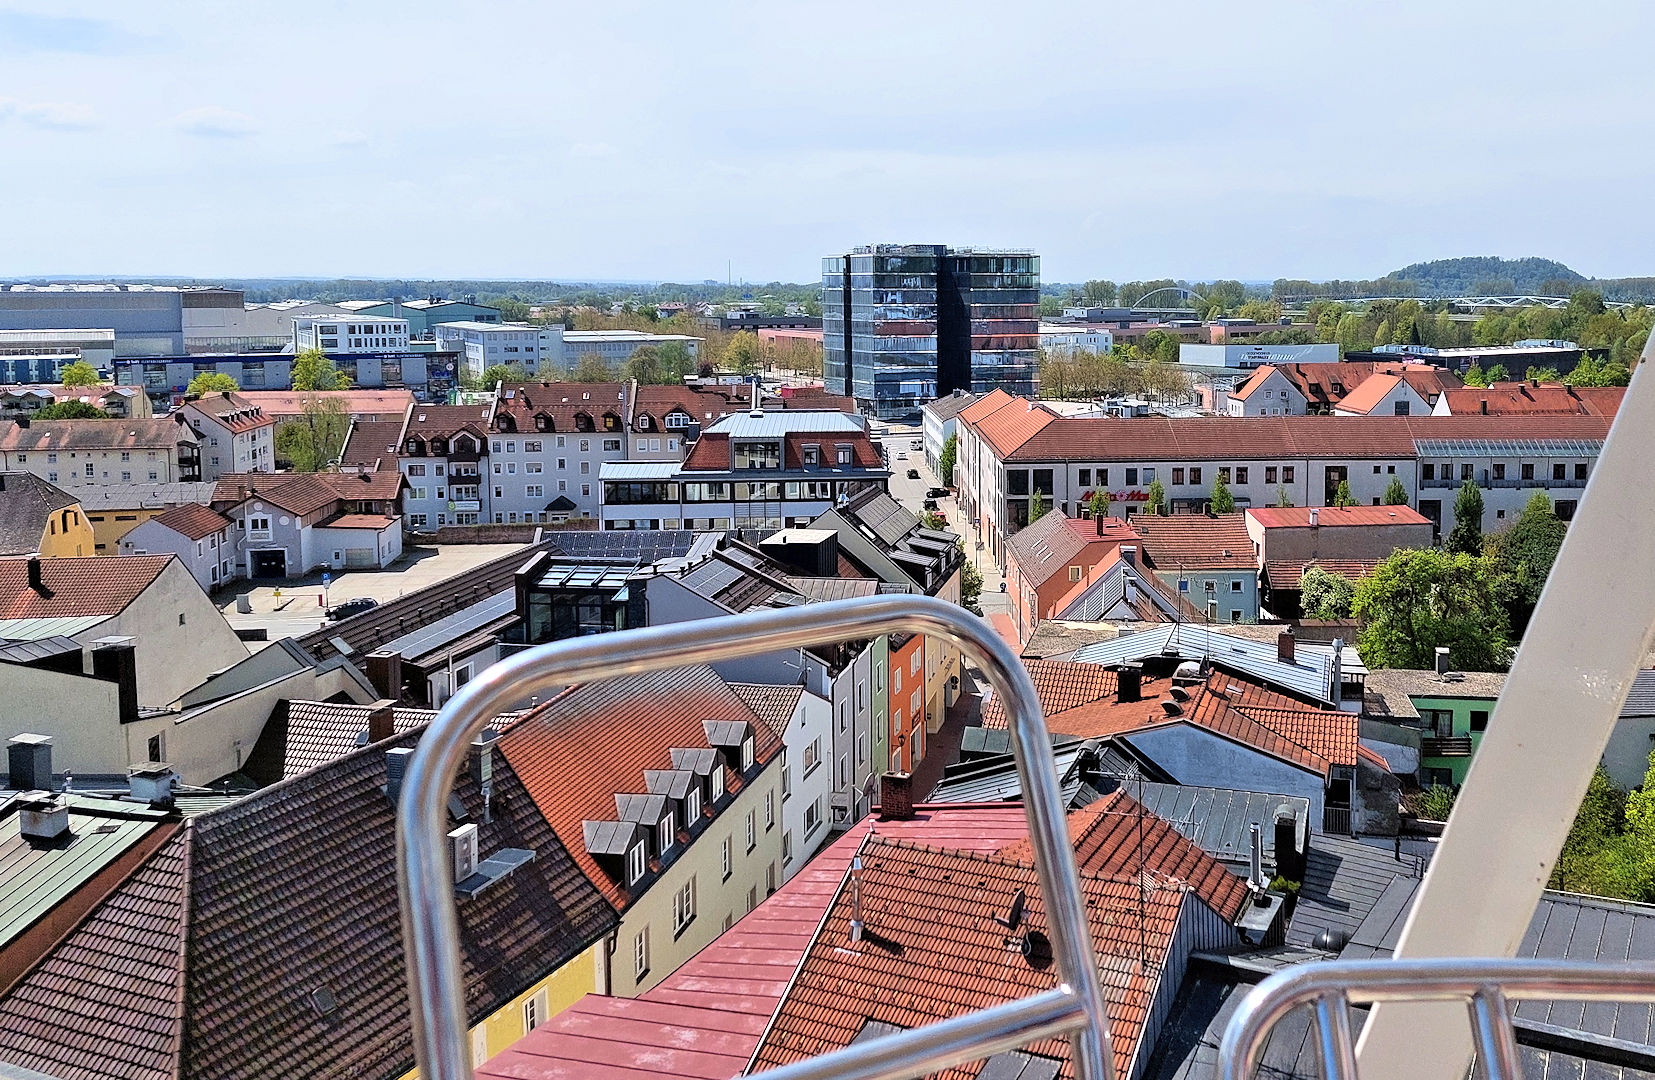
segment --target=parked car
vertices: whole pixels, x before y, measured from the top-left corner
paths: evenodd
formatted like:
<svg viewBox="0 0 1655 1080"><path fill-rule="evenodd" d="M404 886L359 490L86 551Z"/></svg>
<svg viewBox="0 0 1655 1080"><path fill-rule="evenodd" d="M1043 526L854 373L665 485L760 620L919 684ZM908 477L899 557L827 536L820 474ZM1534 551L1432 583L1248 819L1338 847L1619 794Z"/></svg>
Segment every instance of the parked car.
<svg viewBox="0 0 1655 1080"><path fill-rule="evenodd" d="M907 460L907 452L898 452L897 457L898 460Z"/></svg>
<svg viewBox="0 0 1655 1080"><path fill-rule="evenodd" d="M920 479L920 474L917 468L911 468L907 469L907 479L916 480Z"/></svg>
<svg viewBox="0 0 1655 1080"><path fill-rule="evenodd" d="M949 496L949 490L944 487L937 486L929 488L926 492L927 498L938 499Z"/></svg>
<svg viewBox="0 0 1655 1080"><path fill-rule="evenodd" d="M924 510L933 512L938 510L938 502L933 498L926 498L922 505Z"/></svg>
<svg viewBox="0 0 1655 1080"><path fill-rule="evenodd" d="M378 606L378 601L372 598L360 597L344 601L327 610L327 618L331 621L339 621L368 611Z"/></svg>
<svg viewBox="0 0 1655 1080"><path fill-rule="evenodd" d="M910 449L915 450L923 450L924 446L922 439L913 439L910 444Z"/></svg>

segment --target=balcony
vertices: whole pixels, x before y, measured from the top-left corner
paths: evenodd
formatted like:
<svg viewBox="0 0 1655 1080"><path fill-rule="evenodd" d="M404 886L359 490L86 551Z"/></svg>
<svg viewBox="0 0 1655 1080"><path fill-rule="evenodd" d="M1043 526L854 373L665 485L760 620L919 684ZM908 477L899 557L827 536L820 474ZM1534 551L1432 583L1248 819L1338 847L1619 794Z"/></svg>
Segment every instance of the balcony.
<svg viewBox="0 0 1655 1080"><path fill-rule="evenodd" d="M1325 806L1323 832L1332 835L1351 836L1351 809L1347 807Z"/></svg>
<svg viewBox="0 0 1655 1080"><path fill-rule="evenodd" d="M1459 736L1457 737L1424 737L1421 742L1421 757L1470 757L1473 752L1473 745L1470 736Z"/></svg>

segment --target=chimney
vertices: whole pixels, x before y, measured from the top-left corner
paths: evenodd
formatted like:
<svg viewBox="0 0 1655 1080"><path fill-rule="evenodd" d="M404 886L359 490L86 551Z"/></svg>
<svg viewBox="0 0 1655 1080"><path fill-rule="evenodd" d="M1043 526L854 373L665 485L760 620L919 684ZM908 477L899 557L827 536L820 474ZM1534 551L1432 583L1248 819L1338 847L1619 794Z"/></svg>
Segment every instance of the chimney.
<svg viewBox="0 0 1655 1080"><path fill-rule="evenodd" d="M408 761L414 751L408 747L400 747L388 750L385 757L386 775L386 783L385 794L394 806L399 802L401 785Z"/></svg>
<svg viewBox="0 0 1655 1080"><path fill-rule="evenodd" d="M43 584L41 560L38 555L31 555L27 561L28 586L34 591L44 597L50 597L50 593Z"/></svg>
<svg viewBox="0 0 1655 1080"><path fill-rule="evenodd" d="M906 772L884 772L881 777L880 816L882 820L911 820L914 816L913 806L912 775Z"/></svg>
<svg viewBox="0 0 1655 1080"><path fill-rule="evenodd" d="M128 772L129 794L134 801L144 802L155 808L172 808L174 804L174 794L180 777L170 764L158 762L147 762L129 766Z"/></svg>
<svg viewBox="0 0 1655 1080"><path fill-rule="evenodd" d="M1450 670L1449 648L1440 646L1435 648L1435 670L1439 679Z"/></svg>
<svg viewBox="0 0 1655 1080"><path fill-rule="evenodd" d="M1296 818L1289 808L1282 806L1277 809L1274 821L1274 842L1273 846L1276 874L1293 881L1302 881L1305 870L1301 851Z"/></svg>
<svg viewBox="0 0 1655 1080"><path fill-rule="evenodd" d="M1488 402L1486 398L1480 398L1480 413L1487 416L1488 410Z"/></svg>
<svg viewBox="0 0 1655 1080"><path fill-rule="evenodd" d="M393 737L395 733L394 701L382 698L370 706L371 711L367 719L367 734L369 744L377 743Z"/></svg>
<svg viewBox="0 0 1655 1080"><path fill-rule="evenodd" d="M401 653L389 650L378 650L366 656L366 676L382 700L398 701L402 699Z"/></svg>
<svg viewBox="0 0 1655 1080"><path fill-rule="evenodd" d="M1122 545L1119 549L1120 557L1123 562L1133 565L1137 565L1137 558L1138 550L1136 545Z"/></svg>
<svg viewBox="0 0 1655 1080"><path fill-rule="evenodd" d="M56 843L69 835L68 801L60 796L48 796L25 800L18 805L20 835L28 842L35 845L48 845Z"/></svg>
<svg viewBox="0 0 1655 1080"><path fill-rule="evenodd" d="M1259 824L1255 822L1249 825L1250 837L1250 862L1249 885L1257 892L1263 892L1268 884L1263 873L1263 853L1262 832Z"/></svg>
<svg viewBox="0 0 1655 1080"><path fill-rule="evenodd" d="M857 854L853 858L851 867L852 913L849 929L849 938L852 943L859 943L862 939L865 927L861 902L860 887L863 867L861 855Z"/></svg>
<svg viewBox="0 0 1655 1080"><path fill-rule="evenodd" d="M1094 518L1096 534L1101 537L1104 532L1104 516L1099 515Z"/></svg>
<svg viewBox="0 0 1655 1080"><path fill-rule="evenodd" d="M1319 508L1315 507L1309 507L1309 524L1312 528L1319 526Z"/></svg>
<svg viewBox="0 0 1655 1080"><path fill-rule="evenodd" d="M1117 679L1117 702L1122 703L1129 703L1141 700L1143 665L1137 662L1121 663L1116 669Z"/></svg>
<svg viewBox="0 0 1655 1080"><path fill-rule="evenodd" d="M118 713L122 724L138 720L138 711L135 639L128 637L112 637L94 641L90 655L93 677L117 683Z"/></svg>
<svg viewBox="0 0 1655 1080"><path fill-rule="evenodd" d="M1277 640L1278 654L1278 661L1285 663L1293 663L1295 659L1295 642L1292 630L1290 626L1279 632Z"/></svg>
<svg viewBox="0 0 1655 1080"><path fill-rule="evenodd" d="M1335 637L1331 644L1331 663L1332 667L1330 692L1333 704L1337 706L1342 700L1343 679L1342 664L1342 651L1344 647L1344 640L1340 637Z"/></svg>
<svg viewBox="0 0 1655 1080"><path fill-rule="evenodd" d="M8 741L8 782L11 789L18 792L39 791L50 791L52 787L52 737L33 733L21 733Z"/></svg>

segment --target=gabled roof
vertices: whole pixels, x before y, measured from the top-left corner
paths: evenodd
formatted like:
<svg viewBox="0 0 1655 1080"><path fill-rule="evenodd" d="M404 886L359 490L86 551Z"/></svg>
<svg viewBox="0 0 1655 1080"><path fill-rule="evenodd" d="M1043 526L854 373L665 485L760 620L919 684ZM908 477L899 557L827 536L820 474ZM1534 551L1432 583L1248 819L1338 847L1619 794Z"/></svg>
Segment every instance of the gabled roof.
<svg viewBox="0 0 1655 1080"><path fill-rule="evenodd" d="M1393 391L1404 382L1400 375L1393 374L1374 374L1365 380L1354 390L1344 396L1338 403L1337 408L1343 412L1361 415L1368 415Z"/></svg>
<svg viewBox="0 0 1655 1080"><path fill-rule="evenodd" d="M973 424L1013 401L1018 399L998 386L987 393L979 396L956 415L960 421Z"/></svg>
<svg viewBox="0 0 1655 1080"><path fill-rule="evenodd" d="M237 393L242 399L260 408L268 416L279 418L301 415L311 403L321 401L336 401L343 404L346 412L353 417L369 416L394 417L399 427L402 418L415 400L413 393L406 389L353 388L346 390L316 391L275 390L242 390Z"/></svg>
<svg viewBox="0 0 1655 1080"><path fill-rule="evenodd" d="M185 408L192 409L210 417L233 434L242 434L262 428L274 426L274 420L263 412L259 405L242 397L237 392L218 391L187 402Z"/></svg>
<svg viewBox="0 0 1655 1080"><path fill-rule="evenodd" d="M643 792L645 770L671 768L670 749L708 747L708 721L731 721L751 726L757 763L766 764L781 750L781 741L730 686L709 667L692 667L659 674L623 677L572 688L523 717L504 732L498 742L542 812L559 836L581 836L582 822L614 819L616 795ZM634 898L622 881L598 864L581 845L571 852L582 872L617 909L624 910ZM738 792L744 784L734 769L728 772L727 791Z"/></svg>
<svg viewBox="0 0 1655 1080"><path fill-rule="evenodd" d="M1105 518L1100 531L1099 521L1070 518L1059 508L1053 508L1038 520L1014 533L1006 543L1023 576L1038 587L1077 561L1093 564L1098 558L1086 559L1082 556L1089 547L1137 543L1140 538L1131 525L1117 519Z"/></svg>
<svg viewBox="0 0 1655 1080"><path fill-rule="evenodd" d="M264 501L302 517L327 507L339 498L330 484L323 480L321 474L297 473L255 473L226 473L218 479L212 502L213 508L230 509L252 500Z"/></svg>
<svg viewBox="0 0 1655 1080"><path fill-rule="evenodd" d="M827 910L838 894L853 856L871 831L955 849L989 853L1027 831L1021 808L993 809L918 806L913 820L861 821L816 856L772 896L654 988L634 1000L590 994L479 1068L478 1075L488 1077L559 1076L598 1080L638 1080L695 1077L717 1080L743 1072Z"/></svg>
<svg viewBox="0 0 1655 1080"><path fill-rule="evenodd" d="M1278 366L1266 364L1254 369L1246 381L1229 395L1234 400L1246 400L1266 383L1270 377L1278 373ZM1296 389L1299 389L1298 384L1290 379Z"/></svg>
<svg viewBox="0 0 1655 1080"><path fill-rule="evenodd" d="M1295 591L1301 589L1303 574L1311 568L1316 567L1330 574L1355 582L1373 572L1380 560L1332 560L1314 559L1305 561L1291 560L1268 560L1265 565L1265 576L1270 588L1277 590Z"/></svg>
<svg viewBox="0 0 1655 1080"><path fill-rule="evenodd" d="M389 421L357 421L352 424L347 442L340 459L342 465L371 466L383 460L394 467L400 451L400 439L403 426L403 420Z"/></svg>
<svg viewBox="0 0 1655 1080"><path fill-rule="evenodd" d="M1130 797L1124 789L1119 789L1068 815L1069 834L1076 850L1077 866L1082 872L1112 877L1128 877L1144 873L1159 882L1184 882L1221 917L1233 921L1247 901L1247 883L1164 820ZM1003 857L1033 862L1033 843L1026 837L1002 850Z"/></svg>
<svg viewBox="0 0 1655 1080"><path fill-rule="evenodd" d="M1162 572L1217 570L1241 570L1257 568L1253 541L1247 532L1244 512L1221 515L1189 514L1154 516L1137 515L1132 524L1141 537L1140 548L1151 566Z"/></svg>
<svg viewBox="0 0 1655 1080"><path fill-rule="evenodd" d="M852 889L840 889L753 1058L753 1071L769 1069L851 1044L869 1021L900 1027L915 1027L1053 988L1058 980L1054 964L1034 965L1006 945L1007 931L990 916L1005 913L1020 890L1026 899L1022 924L1026 931L1050 932L1038 882L1031 863L923 846L875 835L862 848L858 895L865 930L861 942L851 942ZM1082 872L1079 881L1103 978L1115 1068L1120 1076L1130 1075L1188 890L1175 884L1146 890L1139 879L1115 880ZM1045 1039L1023 1048L1027 1053L1060 1060L1057 1076L1073 1076L1066 1039ZM980 1074L980 1062L938 1073L949 1080L968 1080Z"/></svg>
<svg viewBox="0 0 1655 1080"><path fill-rule="evenodd" d="M44 592L38 592L29 586L27 557L0 558L0 620L72 617L106 617L120 614L148 588L177 556L166 554L125 556L117 558L95 556L42 559L39 563Z"/></svg>
<svg viewBox="0 0 1655 1080"><path fill-rule="evenodd" d="M805 689L798 684L778 685L732 683L731 687L739 694L753 712L780 737L785 737L786 731Z"/></svg>
<svg viewBox="0 0 1655 1080"><path fill-rule="evenodd" d="M409 416L403 439L416 438L427 440L434 438L449 438L461 432L467 432L480 440L486 440L495 407L493 399L486 405L447 405L415 404Z"/></svg>
<svg viewBox="0 0 1655 1080"><path fill-rule="evenodd" d="M0 1060L61 1077L120 1077L129 1080L252 1080L275 1075L396 1076L413 1066L395 857L395 808L384 793L386 744L375 746L193 818L0 1001ZM500 1008L613 930L616 916L584 879L525 792L510 764L495 755L492 811L485 816L478 787L466 769L455 788L465 819L478 825L483 855L508 847L532 849L535 857L489 889L458 901L467 1016L473 1023Z"/></svg>
<svg viewBox="0 0 1655 1080"><path fill-rule="evenodd" d="M540 429L536 421L539 416L548 420L547 432L577 433L577 416L584 416L594 424L589 434L625 435L623 429L628 417L627 384L618 382L600 383L562 383L530 382L503 387L494 416L496 429L501 429L503 418L509 418L517 433L531 437ZM621 426L605 433L603 422L605 413L613 414Z"/></svg>
<svg viewBox="0 0 1655 1080"><path fill-rule="evenodd" d="M1534 384L1526 382L1506 382L1487 387L1452 388L1445 391L1448 411L1453 415L1589 415L1612 417L1616 414L1625 392L1625 387L1579 388L1555 384Z"/></svg>
<svg viewBox="0 0 1655 1080"><path fill-rule="evenodd" d="M1021 398L1013 398L971 423L980 436L1002 458L1009 456L1029 442L1059 419L1055 413L1037 402ZM958 414L962 419L973 410L967 409Z"/></svg>
<svg viewBox="0 0 1655 1080"><path fill-rule="evenodd" d="M1356 506L1346 507L1266 507L1250 508L1243 512L1256 520L1265 528L1310 528L1312 508L1316 514L1318 528L1329 528L1357 526L1362 527L1397 525L1428 525L1431 521L1407 505L1385 506Z"/></svg>
<svg viewBox="0 0 1655 1080"><path fill-rule="evenodd" d="M373 706L342 702L328 702L293 699L278 702L248 755L242 771L256 783L267 785L288 779L345 757L363 746ZM393 728L398 736L414 731L431 722L437 715L435 710L394 707ZM499 731L523 714L519 711L500 714L488 725L490 730Z"/></svg>
<svg viewBox="0 0 1655 1080"><path fill-rule="evenodd" d="M1025 660L1024 664L1034 685L1049 726L1053 719L1068 711L1114 695L1116 688L1116 673L1108 668L1095 664L1053 660ZM1007 726L1007 717L1000 694L990 692L981 705L981 727L1003 729Z"/></svg>
<svg viewBox="0 0 1655 1080"><path fill-rule="evenodd" d="M196 444L196 434L174 417L160 418L98 419L33 421L26 427L14 422L0 420L0 450L30 452L95 449L126 450L172 449L183 443Z"/></svg>
<svg viewBox="0 0 1655 1080"><path fill-rule="evenodd" d="M979 395L962 391L957 391L947 396L938 398L924 405L922 410L945 422L954 418L978 399Z"/></svg>
<svg viewBox="0 0 1655 1080"><path fill-rule="evenodd" d="M208 507L195 503L185 503L166 511L151 520L176 532L190 540L199 540L230 527L231 522L222 515Z"/></svg>
<svg viewBox="0 0 1655 1080"><path fill-rule="evenodd" d="M27 472L0 472L0 555L31 554L39 551L51 516L56 511L78 505L78 498L43 479Z"/></svg>

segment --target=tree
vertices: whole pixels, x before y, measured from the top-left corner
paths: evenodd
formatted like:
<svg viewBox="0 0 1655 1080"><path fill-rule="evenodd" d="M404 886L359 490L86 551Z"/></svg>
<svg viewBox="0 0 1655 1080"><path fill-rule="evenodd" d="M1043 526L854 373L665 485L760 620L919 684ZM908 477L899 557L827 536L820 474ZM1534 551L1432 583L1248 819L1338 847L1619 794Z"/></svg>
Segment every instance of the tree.
<svg viewBox="0 0 1655 1080"><path fill-rule="evenodd" d="M945 487L953 487L953 474L957 460L958 444L957 434L951 433L945 441L940 455L938 468L941 484Z"/></svg>
<svg viewBox="0 0 1655 1080"><path fill-rule="evenodd" d="M635 380L641 385L657 385L662 384L664 371L659 352L654 346L644 345L634 350L622 365L621 376L623 381Z"/></svg>
<svg viewBox="0 0 1655 1080"><path fill-rule="evenodd" d="M572 381L587 383L612 381L614 373L602 357L595 353L582 353L579 358L572 373Z"/></svg>
<svg viewBox="0 0 1655 1080"><path fill-rule="evenodd" d="M526 381L526 374L520 366L514 365L495 364L484 369L480 378L482 388L491 389L500 384L520 383Z"/></svg>
<svg viewBox="0 0 1655 1080"><path fill-rule="evenodd" d="M1499 571L1513 631L1519 634L1526 628L1565 536L1567 527L1555 514L1550 500L1544 492L1536 491L1510 528L1489 538L1489 553Z"/></svg>
<svg viewBox="0 0 1655 1080"><path fill-rule="evenodd" d="M1089 500L1089 509L1092 519L1108 518L1112 501L1109 493L1101 489L1096 489Z"/></svg>
<svg viewBox="0 0 1655 1080"><path fill-rule="evenodd" d="M1492 385L1496 383L1508 381L1510 377L1508 370L1503 364L1496 364L1487 369L1487 379L1488 385Z"/></svg>
<svg viewBox="0 0 1655 1080"><path fill-rule="evenodd" d="M1222 473L1218 473L1215 477L1210 496L1210 511L1215 514L1227 514L1235 511L1235 501L1232 493Z"/></svg>
<svg viewBox="0 0 1655 1080"><path fill-rule="evenodd" d="M1166 512L1166 498L1164 486L1158 478L1151 482L1147 491L1148 497L1144 510L1145 514L1152 516L1160 516Z"/></svg>
<svg viewBox="0 0 1655 1080"><path fill-rule="evenodd" d="M1293 507L1292 499L1284 485L1279 484L1276 495L1275 507Z"/></svg>
<svg viewBox="0 0 1655 1080"><path fill-rule="evenodd" d="M1489 377L1479 364L1473 363L1466 372L1462 381L1466 386L1484 388L1489 385Z"/></svg>
<svg viewBox="0 0 1655 1080"><path fill-rule="evenodd" d="M961 567L959 604L975 614L981 615L980 597L984 581L982 574L968 557Z"/></svg>
<svg viewBox="0 0 1655 1080"><path fill-rule="evenodd" d="M742 374L757 374L762 367L762 354L756 334L748 331L742 331L733 336L725 349L723 366L727 370L732 370Z"/></svg>
<svg viewBox="0 0 1655 1080"><path fill-rule="evenodd" d="M94 386L100 384L100 379L97 370L88 362L81 360L77 360L63 367L60 377L62 386L70 387Z"/></svg>
<svg viewBox="0 0 1655 1080"><path fill-rule="evenodd" d="M1545 383L1557 383L1561 380L1556 368L1531 366L1526 371L1524 377L1525 381Z"/></svg>
<svg viewBox="0 0 1655 1080"><path fill-rule="evenodd" d="M338 371L331 359L318 349L310 349L295 355L291 370L291 386L296 391L320 391L349 389L351 384L350 376Z"/></svg>
<svg viewBox="0 0 1655 1080"><path fill-rule="evenodd" d="M1341 480L1335 491L1333 505L1338 508L1345 508L1355 505L1355 500L1349 487L1348 480Z"/></svg>
<svg viewBox="0 0 1655 1080"><path fill-rule="evenodd" d="M684 376L693 373L695 369L695 358L685 343L680 341L668 341L655 348L660 367L660 379L663 384L675 385L682 384Z"/></svg>
<svg viewBox="0 0 1655 1080"><path fill-rule="evenodd" d="M1640 788L1629 794L1618 787L1601 766L1596 769L1554 868L1548 887L1589 894L1645 902L1655 900L1655 785L1655 758Z"/></svg>
<svg viewBox="0 0 1655 1080"><path fill-rule="evenodd" d="M1447 646L1455 666L1467 670L1504 670L1509 664L1510 643L1506 613L1496 596L1493 566L1488 558L1433 549L1395 551L1357 584L1351 613L1365 623L1359 638L1359 652L1369 668L1429 669L1434 665L1435 647Z"/></svg>
<svg viewBox="0 0 1655 1080"><path fill-rule="evenodd" d="M68 400L55 402L38 410L34 415L35 420L105 419L111 419L111 414L100 408L79 400Z"/></svg>
<svg viewBox="0 0 1655 1080"><path fill-rule="evenodd" d="M1327 572L1319 566L1312 565L1304 571L1301 581L1301 606L1305 617L1315 619L1341 620L1350 618L1355 594L1355 586L1349 579Z"/></svg>
<svg viewBox="0 0 1655 1080"><path fill-rule="evenodd" d="M941 514L935 511L924 511L921 516L921 523L924 528L936 531L941 531L945 524L944 520Z"/></svg>
<svg viewBox="0 0 1655 1080"><path fill-rule="evenodd" d="M1408 505L1409 499L1406 489L1400 478L1393 476L1390 481L1382 498L1382 502L1386 505Z"/></svg>
<svg viewBox="0 0 1655 1080"><path fill-rule="evenodd" d="M1032 525L1046 514L1048 509L1044 496L1040 491L1036 490L1031 496L1028 507L1028 524Z"/></svg>
<svg viewBox="0 0 1655 1080"><path fill-rule="evenodd" d="M499 309L501 322L522 322L529 318L531 307L528 303L515 297L498 297L490 299L487 305Z"/></svg>
<svg viewBox="0 0 1655 1080"><path fill-rule="evenodd" d="M1479 555L1483 552L1482 520L1484 512L1484 501L1480 490L1471 479L1466 479L1457 493L1454 506L1454 524L1444 544L1448 551L1470 555Z"/></svg>
<svg viewBox="0 0 1655 1080"><path fill-rule="evenodd" d="M306 400L300 416L282 423L275 432L275 446L278 457L290 463L293 472L318 472L336 464L342 453L351 424L350 415L342 399L316 393Z"/></svg>
<svg viewBox="0 0 1655 1080"><path fill-rule="evenodd" d="M186 395L197 397L213 393L232 392L239 390L239 384L232 376L219 372L201 372L194 376L186 386Z"/></svg>

